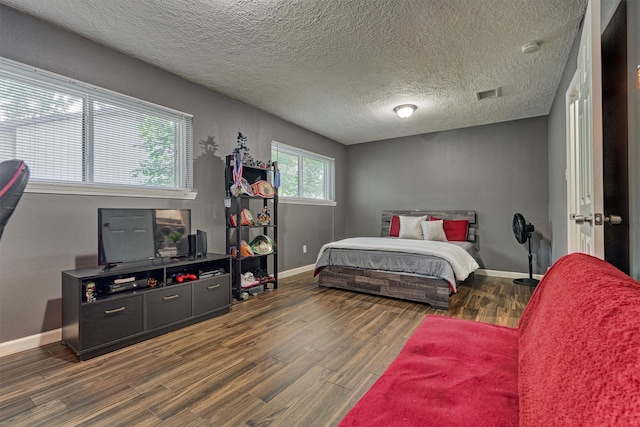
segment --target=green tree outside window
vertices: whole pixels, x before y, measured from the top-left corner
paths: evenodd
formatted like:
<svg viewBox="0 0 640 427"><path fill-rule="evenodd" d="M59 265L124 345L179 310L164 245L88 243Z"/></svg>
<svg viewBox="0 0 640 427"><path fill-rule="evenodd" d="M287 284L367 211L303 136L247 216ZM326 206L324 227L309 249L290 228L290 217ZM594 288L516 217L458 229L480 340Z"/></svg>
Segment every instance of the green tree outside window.
<svg viewBox="0 0 640 427"><path fill-rule="evenodd" d="M139 124L140 138L144 141L142 145L147 154L148 158L142 161L139 168L134 169L133 173L133 177L144 176L146 185L162 187L167 186L174 186L176 177L175 164L176 149L175 138L175 125L173 122L152 116L144 115L143 121Z"/></svg>

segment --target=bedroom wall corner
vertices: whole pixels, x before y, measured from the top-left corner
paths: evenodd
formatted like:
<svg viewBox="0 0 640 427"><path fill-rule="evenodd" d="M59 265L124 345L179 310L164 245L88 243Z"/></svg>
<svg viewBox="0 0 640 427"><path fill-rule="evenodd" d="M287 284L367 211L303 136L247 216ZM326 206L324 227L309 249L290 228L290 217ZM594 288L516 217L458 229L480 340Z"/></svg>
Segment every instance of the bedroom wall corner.
<svg viewBox="0 0 640 427"><path fill-rule="evenodd" d="M477 244L483 269L528 273L528 257L526 245L518 244L511 230L513 214L519 212L535 225L537 232L533 241L534 273L545 273L550 261L548 174L547 116L366 143L348 146L348 173L346 181L349 189L347 216L347 236L379 236L382 210L412 210L416 209L473 210L477 212L478 240Z"/></svg>

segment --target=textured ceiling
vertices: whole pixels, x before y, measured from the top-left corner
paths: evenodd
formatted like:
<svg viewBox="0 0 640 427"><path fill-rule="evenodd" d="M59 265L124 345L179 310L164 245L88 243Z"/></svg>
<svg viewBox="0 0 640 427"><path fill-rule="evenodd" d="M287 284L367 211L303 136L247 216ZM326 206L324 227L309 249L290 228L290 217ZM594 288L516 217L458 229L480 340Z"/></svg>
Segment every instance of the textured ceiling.
<svg viewBox="0 0 640 427"><path fill-rule="evenodd" d="M548 114L584 10L587 0L136 0L0 0L4 3L164 69L339 142L351 144L538 116ZM405 102L419 106L412 118L399 119L392 108ZM474 92L500 88L501 97L478 101ZM521 45L536 40L542 45L537 53L522 54Z"/></svg>

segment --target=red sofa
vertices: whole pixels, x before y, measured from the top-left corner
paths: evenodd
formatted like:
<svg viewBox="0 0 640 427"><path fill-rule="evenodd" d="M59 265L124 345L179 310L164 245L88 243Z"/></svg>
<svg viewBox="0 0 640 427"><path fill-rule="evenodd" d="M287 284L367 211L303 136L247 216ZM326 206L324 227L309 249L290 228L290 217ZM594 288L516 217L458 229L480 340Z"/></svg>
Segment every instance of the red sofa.
<svg viewBox="0 0 640 427"><path fill-rule="evenodd" d="M604 261L584 254L570 254L558 260L540 282L522 316L517 329L433 315L427 317L410 338L399 355L373 386L344 418L339 426L613 426L640 426L640 284Z"/></svg>

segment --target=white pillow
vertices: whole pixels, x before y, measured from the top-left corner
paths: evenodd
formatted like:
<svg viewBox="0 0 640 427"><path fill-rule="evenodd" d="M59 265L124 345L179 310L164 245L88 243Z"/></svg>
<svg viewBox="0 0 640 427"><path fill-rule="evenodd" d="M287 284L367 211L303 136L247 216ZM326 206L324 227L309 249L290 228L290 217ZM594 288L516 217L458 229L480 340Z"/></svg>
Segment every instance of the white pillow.
<svg viewBox="0 0 640 427"><path fill-rule="evenodd" d="M423 240L423 235L421 225L420 226L421 221L425 221L427 217L425 216L420 217L406 216L399 216L400 224L399 238L404 239L414 239Z"/></svg>
<svg viewBox="0 0 640 427"><path fill-rule="evenodd" d="M448 241L445 234L443 226L443 220L434 220L430 221L422 221L420 223L424 238L424 240L441 241Z"/></svg>

